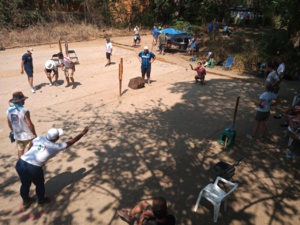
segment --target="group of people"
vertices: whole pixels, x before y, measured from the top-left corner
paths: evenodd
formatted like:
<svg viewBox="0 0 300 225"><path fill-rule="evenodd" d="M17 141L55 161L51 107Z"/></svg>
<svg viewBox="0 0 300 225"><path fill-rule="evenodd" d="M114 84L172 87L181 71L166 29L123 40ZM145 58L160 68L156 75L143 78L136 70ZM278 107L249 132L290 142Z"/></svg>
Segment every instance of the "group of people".
<svg viewBox="0 0 300 225"><path fill-rule="evenodd" d="M49 81L49 86L56 85L58 85L57 81L58 81L59 74L58 70L58 66L61 66L61 70L64 71L65 78L67 83L66 87L70 87L72 84L73 88L76 88L76 84L74 80L75 64L69 57L63 55L63 53L59 52L58 55L59 61L59 65L57 65L55 61L51 59L45 62L44 71ZM30 92L35 93L36 92L36 88L33 84L33 77L34 71L33 60L32 53L33 55L33 50L32 48L28 48L26 53L22 55L21 66L21 74L24 74L24 70L25 71L28 78L28 82L30 87ZM54 81L52 80L54 77Z"/></svg>
<svg viewBox="0 0 300 225"><path fill-rule="evenodd" d="M271 62L267 64L266 70L268 74L264 85L265 91L261 94L257 103L257 111L255 117L255 122L253 130L252 135L247 135L248 138L253 140L258 137L259 128L262 124L262 134L260 135L260 139L263 140L266 138L267 132L267 122L270 116L271 105L277 104L279 101L278 95L279 89L279 85L284 76L285 66L283 56L279 60L279 64Z"/></svg>
<svg viewBox="0 0 300 225"><path fill-rule="evenodd" d="M55 156L59 152L71 146L78 141L87 133L89 129L88 127L84 128L82 132L74 138L65 142L57 143L60 137L63 133L63 129L52 128L48 130L46 136L37 136L34 124L32 123L29 110L24 107L26 99L29 99L21 92L20 91L13 93L12 98L9 100L10 106L7 111L7 118L8 126L10 129L10 137L12 142L16 142L18 153L18 160L15 167L21 182L20 194L23 201L23 209L27 208L37 200L29 196L30 188L32 182L36 187L36 193L39 205L43 205L50 202L52 200L45 196L44 174L43 169L48 160ZM26 153L25 150L29 150Z"/></svg>

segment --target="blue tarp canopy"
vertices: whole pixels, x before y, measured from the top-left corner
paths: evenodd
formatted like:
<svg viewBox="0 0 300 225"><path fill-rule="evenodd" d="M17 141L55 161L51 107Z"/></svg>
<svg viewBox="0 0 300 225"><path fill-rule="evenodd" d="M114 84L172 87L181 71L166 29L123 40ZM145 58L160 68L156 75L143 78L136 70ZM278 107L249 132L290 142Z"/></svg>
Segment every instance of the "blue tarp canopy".
<svg viewBox="0 0 300 225"><path fill-rule="evenodd" d="M172 28L167 28L159 31L162 33L165 33L166 35L166 33L170 35L181 34L187 34L186 31L176 30Z"/></svg>

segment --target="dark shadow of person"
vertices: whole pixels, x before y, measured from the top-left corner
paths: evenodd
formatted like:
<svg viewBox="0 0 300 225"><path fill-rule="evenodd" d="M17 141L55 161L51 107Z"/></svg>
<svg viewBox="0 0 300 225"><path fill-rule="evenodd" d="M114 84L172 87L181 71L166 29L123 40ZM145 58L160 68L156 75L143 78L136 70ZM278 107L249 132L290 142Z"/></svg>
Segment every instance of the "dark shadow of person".
<svg viewBox="0 0 300 225"><path fill-rule="evenodd" d="M67 186L71 184L75 183L79 181L86 176L91 173L93 169L91 169L87 171L86 170L85 168L82 168L78 170L72 173L73 172L64 172L48 180L45 184L46 196L52 197L57 195Z"/></svg>

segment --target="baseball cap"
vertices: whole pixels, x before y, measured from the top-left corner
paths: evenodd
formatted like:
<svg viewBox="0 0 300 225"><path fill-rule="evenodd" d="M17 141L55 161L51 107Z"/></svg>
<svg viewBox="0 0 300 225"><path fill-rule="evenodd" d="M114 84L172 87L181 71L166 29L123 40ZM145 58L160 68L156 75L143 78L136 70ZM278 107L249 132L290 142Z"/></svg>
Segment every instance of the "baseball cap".
<svg viewBox="0 0 300 225"><path fill-rule="evenodd" d="M144 46L144 50L148 50L148 46Z"/></svg>
<svg viewBox="0 0 300 225"><path fill-rule="evenodd" d="M57 139L57 138L63 134L63 130L61 129L52 128L48 130L46 137L49 141L53 141Z"/></svg>
<svg viewBox="0 0 300 225"><path fill-rule="evenodd" d="M47 62L46 60L45 67L45 68L49 70L54 68L55 66L55 62L52 60L48 60Z"/></svg>
<svg viewBox="0 0 300 225"><path fill-rule="evenodd" d="M28 48L27 51L31 53L33 53L33 48Z"/></svg>

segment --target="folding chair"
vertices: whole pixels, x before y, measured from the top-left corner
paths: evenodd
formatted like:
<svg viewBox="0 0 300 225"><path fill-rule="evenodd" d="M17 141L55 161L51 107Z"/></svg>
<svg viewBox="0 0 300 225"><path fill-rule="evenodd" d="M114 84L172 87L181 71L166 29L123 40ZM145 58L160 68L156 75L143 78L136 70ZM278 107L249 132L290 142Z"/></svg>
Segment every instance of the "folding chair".
<svg viewBox="0 0 300 225"><path fill-rule="evenodd" d="M295 132L289 125L288 128L288 134L289 138L288 142L288 146L291 146L294 139L299 140L300 140L300 128L298 128Z"/></svg>
<svg viewBox="0 0 300 225"><path fill-rule="evenodd" d="M79 61L75 51L73 50L68 50L68 55L69 57L72 61L75 60L75 64L79 64Z"/></svg>
<svg viewBox="0 0 300 225"><path fill-rule="evenodd" d="M228 57L228 58L224 64L223 65L223 69L225 70L228 69L226 70L231 70L231 68L234 62L234 57Z"/></svg>

